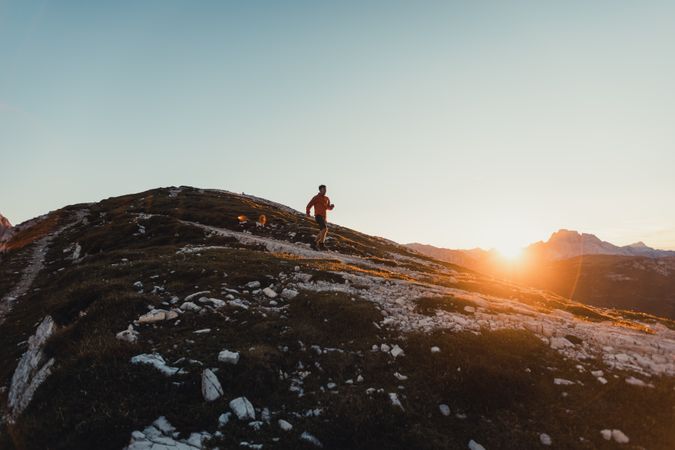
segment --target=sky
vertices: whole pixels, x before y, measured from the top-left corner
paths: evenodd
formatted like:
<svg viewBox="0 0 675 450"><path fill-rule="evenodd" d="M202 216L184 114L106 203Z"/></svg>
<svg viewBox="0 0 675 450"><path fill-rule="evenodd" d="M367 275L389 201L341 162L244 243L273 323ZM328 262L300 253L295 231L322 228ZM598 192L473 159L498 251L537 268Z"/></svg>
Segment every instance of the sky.
<svg viewBox="0 0 675 450"><path fill-rule="evenodd" d="M335 208L328 221L401 242L421 242L449 248L506 248L543 240L560 228L580 230L622 246L640 240L656 248L675 249L675 4L671 1L340 1L120 1L116 2L0 0L0 211L15 224L67 205L161 187L185 185L250 193L303 210L319 184L326 184Z"/></svg>

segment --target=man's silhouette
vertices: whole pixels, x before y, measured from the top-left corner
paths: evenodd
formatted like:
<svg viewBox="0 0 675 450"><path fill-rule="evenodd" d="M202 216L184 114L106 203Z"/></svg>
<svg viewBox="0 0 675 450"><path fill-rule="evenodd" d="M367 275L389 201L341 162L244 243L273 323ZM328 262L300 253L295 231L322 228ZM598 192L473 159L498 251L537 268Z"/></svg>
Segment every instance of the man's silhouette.
<svg viewBox="0 0 675 450"><path fill-rule="evenodd" d="M320 228L320 230L316 238L315 242L312 243L312 248L316 250L326 250L324 243L328 231L327 224L327 210L334 210L334 205L330 203L330 199L326 195L326 185L319 185L319 193L311 199L306 208L306 214L311 217L310 212L311 208L314 206L315 218Z"/></svg>

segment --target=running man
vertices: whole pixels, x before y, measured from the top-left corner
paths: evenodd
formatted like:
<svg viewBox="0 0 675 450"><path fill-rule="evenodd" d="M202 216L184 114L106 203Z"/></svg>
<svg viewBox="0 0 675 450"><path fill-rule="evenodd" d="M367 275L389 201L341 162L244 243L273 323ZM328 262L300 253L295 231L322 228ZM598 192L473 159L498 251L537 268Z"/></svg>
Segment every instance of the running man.
<svg viewBox="0 0 675 450"><path fill-rule="evenodd" d="M311 217L310 212L311 208L314 207L315 217L320 229L315 241L313 242L311 247L316 250L327 250L324 244L326 236L328 232L327 223L327 210L334 210L334 204L330 204L330 200L326 195L326 185L319 185L319 193L311 199L306 208L306 212L307 216Z"/></svg>

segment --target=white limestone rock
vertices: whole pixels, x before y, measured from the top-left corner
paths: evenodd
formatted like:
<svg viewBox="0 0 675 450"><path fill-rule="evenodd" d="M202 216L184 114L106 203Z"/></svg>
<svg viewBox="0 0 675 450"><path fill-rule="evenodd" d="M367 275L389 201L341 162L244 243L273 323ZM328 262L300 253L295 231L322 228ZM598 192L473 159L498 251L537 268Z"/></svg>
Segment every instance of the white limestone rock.
<svg viewBox="0 0 675 450"><path fill-rule="evenodd" d="M394 345L394 346L390 352L393 357L396 358L399 356L403 356L405 354L403 349L397 345Z"/></svg>
<svg viewBox="0 0 675 450"><path fill-rule="evenodd" d="M468 444L468 446L469 450L487 450L482 445L473 440L470 440Z"/></svg>
<svg viewBox="0 0 675 450"><path fill-rule="evenodd" d="M300 439L309 443L319 448L323 448L323 445L316 437L306 431L301 434Z"/></svg>
<svg viewBox="0 0 675 450"><path fill-rule="evenodd" d="M255 411L252 404L250 402L246 397L240 397L230 401L229 405L232 411L237 417L240 420L255 420Z"/></svg>
<svg viewBox="0 0 675 450"><path fill-rule="evenodd" d="M14 423L16 419L25 409L29 404L36 390L47 378L51 373L51 368L55 362L54 358L47 359L43 352L43 345L53 333L56 326L51 316L46 316L38 326L34 335L28 339L28 347L18 364L11 381L7 399L8 413L7 418L9 423Z"/></svg>
<svg viewBox="0 0 675 450"><path fill-rule="evenodd" d="M204 297L200 297L198 301L203 304L210 304L214 307L216 308L220 308L226 305L226 301L222 300L223 299Z"/></svg>
<svg viewBox="0 0 675 450"><path fill-rule="evenodd" d="M613 439L616 443L623 444L628 443L630 440L621 430L617 429L603 429L600 433L604 439L609 441Z"/></svg>
<svg viewBox="0 0 675 450"><path fill-rule="evenodd" d="M237 352L233 352L226 350L224 350L219 353L218 357L218 361L230 364L237 364L241 355Z"/></svg>
<svg viewBox="0 0 675 450"><path fill-rule="evenodd" d="M554 349L572 348L574 345L572 342L567 339L563 337L551 337L550 340L550 347Z"/></svg>
<svg viewBox="0 0 675 450"><path fill-rule="evenodd" d="M170 366L168 365L160 354L156 353L150 354L143 354L137 355L131 358L130 362L133 364L138 364L149 365L153 367L159 371L166 376L178 375L182 375L187 373L184 369Z"/></svg>
<svg viewBox="0 0 675 450"><path fill-rule="evenodd" d="M181 310L186 311L197 312L201 311L202 307L192 302L184 302L180 307Z"/></svg>
<svg viewBox="0 0 675 450"><path fill-rule="evenodd" d="M404 408L399 399L397 394L395 393L389 393L388 395L393 406L395 406L399 408L403 411L404 411Z"/></svg>
<svg viewBox="0 0 675 450"><path fill-rule="evenodd" d="M130 324L127 329L120 332L116 334L116 339L124 341L131 343L137 342L139 336L138 332L134 330L133 325Z"/></svg>
<svg viewBox="0 0 675 450"><path fill-rule="evenodd" d="M221 385L215 373L211 370L207 368L203 370L202 375L202 383L201 388L204 399L208 402L215 401L223 395L223 390Z"/></svg>
<svg viewBox="0 0 675 450"><path fill-rule="evenodd" d="M293 426L288 422L282 419L279 419L278 422L279 427L284 431L286 431L287 432L292 430Z"/></svg>
<svg viewBox="0 0 675 450"><path fill-rule="evenodd" d="M178 317L178 313L176 311L170 310L169 311L161 309L154 309L139 317L137 321L141 324L148 323L154 323L164 321L172 320Z"/></svg>
<svg viewBox="0 0 675 450"><path fill-rule="evenodd" d="M297 290L289 288L284 288L281 293L281 295L284 299L291 300L296 297L299 293Z"/></svg>
<svg viewBox="0 0 675 450"><path fill-rule="evenodd" d="M268 297L271 298L276 298L278 294L272 289L269 287L265 287L262 292Z"/></svg>
<svg viewBox="0 0 675 450"><path fill-rule="evenodd" d="M228 424L232 415L231 411L220 415L218 419L219 426L224 426Z"/></svg>

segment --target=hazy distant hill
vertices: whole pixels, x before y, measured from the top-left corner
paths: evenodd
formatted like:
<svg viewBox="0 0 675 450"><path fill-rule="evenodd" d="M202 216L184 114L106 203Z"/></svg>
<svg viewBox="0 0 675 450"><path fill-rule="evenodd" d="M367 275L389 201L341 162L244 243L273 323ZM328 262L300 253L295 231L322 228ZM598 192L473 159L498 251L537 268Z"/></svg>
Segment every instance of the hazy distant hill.
<svg viewBox="0 0 675 450"><path fill-rule="evenodd" d="M327 252L312 251L308 245L318 226L302 212L264 199L222 191L183 187L158 189L63 208L17 226L0 261L0 448L21 450L300 449L535 449L547 442L560 449L610 448L628 440L630 448L673 449L675 390L675 322L645 314L590 307L555 294L498 280L418 253L390 241L332 224ZM267 215L266 226L255 224L261 214Z"/></svg>
<svg viewBox="0 0 675 450"><path fill-rule="evenodd" d="M675 252L653 249L641 243L620 247L599 239L594 235L565 230L561 230L553 234L548 241L535 243L526 248L520 261L508 263L491 252L476 249L467 251L445 249L419 244L408 244L409 247L427 255L463 266L479 272L522 284L548 290L590 305L636 310L675 319Z"/></svg>

